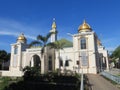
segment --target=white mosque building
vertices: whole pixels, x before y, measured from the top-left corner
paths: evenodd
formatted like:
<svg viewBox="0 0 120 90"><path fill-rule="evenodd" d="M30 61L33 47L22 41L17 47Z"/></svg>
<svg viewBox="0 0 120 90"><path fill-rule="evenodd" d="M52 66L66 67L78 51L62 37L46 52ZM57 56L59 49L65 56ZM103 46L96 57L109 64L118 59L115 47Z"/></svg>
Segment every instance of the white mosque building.
<svg viewBox="0 0 120 90"><path fill-rule="evenodd" d="M55 71L59 69L59 65L61 68L61 72L63 73L65 69L72 72L81 73L87 73L96 74L100 72L102 70L109 70L108 58L108 54L104 47L101 43L96 34L85 20L79 27L78 29L78 33L72 35L73 40L72 44L68 46L63 48L63 50L60 50L60 57L59 56L57 50L51 49L48 46L45 50L44 55L41 55L41 47L35 47L29 48L27 42L27 38L22 34L17 38L17 42L11 44L11 57L10 62L9 71L4 71L2 72L2 76L22 76L23 74L23 72L22 71L25 66L29 66L33 67L37 65L38 66L40 67L42 75L43 74L52 71L54 72ZM53 20L52 29L51 28L50 32L56 32L57 30L56 22L54 21ZM53 33L51 36L50 40L51 42L55 42L57 39L57 34ZM60 58L60 62L59 59L59 58Z"/></svg>

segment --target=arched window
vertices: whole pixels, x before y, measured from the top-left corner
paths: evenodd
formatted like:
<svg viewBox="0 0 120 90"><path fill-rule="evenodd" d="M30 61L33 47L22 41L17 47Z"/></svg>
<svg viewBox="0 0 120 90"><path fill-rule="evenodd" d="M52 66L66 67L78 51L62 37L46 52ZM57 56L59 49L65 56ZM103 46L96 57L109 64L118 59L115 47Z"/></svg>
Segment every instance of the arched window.
<svg viewBox="0 0 120 90"><path fill-rule="evenodd" d="M80 39L80 43L81 49L86 49L86 38L83 37Z"/></svg>

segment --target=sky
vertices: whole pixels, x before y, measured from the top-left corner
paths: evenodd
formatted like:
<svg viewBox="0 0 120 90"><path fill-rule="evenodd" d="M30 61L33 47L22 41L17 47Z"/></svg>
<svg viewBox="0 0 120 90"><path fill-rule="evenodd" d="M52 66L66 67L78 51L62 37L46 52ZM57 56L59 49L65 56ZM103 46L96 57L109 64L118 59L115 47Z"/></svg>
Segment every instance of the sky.
<svg viewBox="0 0 120 90"><path fill-rule="evenodd" d="M74 34L78 33L78 26L82 24L84 19L86 20L86 21L96 33L104 46L105 46L108 51L113 51L116 47L120 45L120 0L0 0L0 50L5 50L10 53L11 48L10 44L15 43L18 36L22 33L24 33L27 38L28 43L29 43L34 40L35 40L37 35L45 35L51 30L51 26L54 18L56 19L57 29L59 33L58 34L58 39L65 38L72 41L72 37L67 34L68 33Z"/></svg>

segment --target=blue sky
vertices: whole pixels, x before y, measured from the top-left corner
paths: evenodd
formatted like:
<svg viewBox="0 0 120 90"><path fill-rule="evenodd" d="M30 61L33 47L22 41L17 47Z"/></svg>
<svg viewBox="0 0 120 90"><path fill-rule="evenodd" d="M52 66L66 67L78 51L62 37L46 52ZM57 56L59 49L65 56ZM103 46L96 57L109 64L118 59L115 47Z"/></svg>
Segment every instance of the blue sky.
<svg viewBox="0 0 120 90"><path fill-rule="evenodd" d="M39 34L44 35L48 33L51 28L52 20L54 18L56 18L57 27L59 34L58 33L58 38L66 38L70 40L72 40L72 38L66 34L69 33L73 34L77 33L79 25L81 25L85 18L87 22L97 34L98 36L101 40L103 44L109 51L114 50L120 43L120 0L0 0L0 50L2 49L6 50L10 53L10 44L15 43L17 38L20 33L24 33L28 39L28 43L29 43L36 38L35 37Z"/></svg>

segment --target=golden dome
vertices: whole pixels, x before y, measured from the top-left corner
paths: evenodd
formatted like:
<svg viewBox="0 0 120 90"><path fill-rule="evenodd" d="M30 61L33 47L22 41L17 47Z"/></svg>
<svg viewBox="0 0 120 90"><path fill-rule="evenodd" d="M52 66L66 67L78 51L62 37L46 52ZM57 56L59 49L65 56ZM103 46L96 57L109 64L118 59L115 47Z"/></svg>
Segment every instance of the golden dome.
<svg viewBox="0 0 120 90"><path fill-rule="evenodd" d="M53 19L52 28L52 29L56 29L57 26L56 25L55 19Z"/></svg>
<svg viewBox="0 0 120 90"><path fill-rule="evenodd" d="M88 25L84 19L82 26L81 24L78 29L79 33L81 31L86 31L90 30L91 31L92 30L90 26L89 27L89 23Z"/></svg>
<svg viewBox="0 0 120 90"><path fill-rule="evenodd" d="M102 45L100 40L98 38L97 40L97 45L100 46Z"/></svg>
<svg viewBox="0 0 120 90"><path fill-rule="evenodd" d="M27 41L26 38L23 33L19 36L18 35L17 42L27 43L25 42Z"/></svg>

